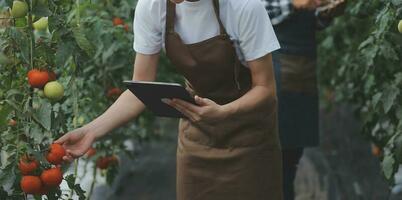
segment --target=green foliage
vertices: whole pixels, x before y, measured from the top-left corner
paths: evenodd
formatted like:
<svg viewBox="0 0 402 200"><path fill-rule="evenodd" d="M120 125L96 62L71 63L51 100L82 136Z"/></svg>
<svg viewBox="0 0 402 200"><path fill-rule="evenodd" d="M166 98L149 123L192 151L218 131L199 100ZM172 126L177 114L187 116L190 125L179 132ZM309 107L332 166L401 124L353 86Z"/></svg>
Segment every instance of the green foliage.
<svg viewBox="0 0 402 200"><path fill-rule="evenodd" d="M395 156L401 153L401 140L394 140L402 134L402 35L398 31L398 23L402 16L402 0L387 1L383 0L364 1L350 1L345 15L335 20L334 24L320 35L322 41L319 49L320 55L320 81L327 90L333 90L338 101L349 102L356 106L356 112L362 121L362 135L384 149L384 155L382 163L384 175L392 183L394 174L398 166L402 161Z"/></svg>
<svg viewBox="0 0 402 200"><path fill-rule="evenodd" d="M45 167L49 167L43 156L50 144L65 133L81 126L98 116L115 101L105 95L109 89L115 87L124 89L123 80L131 80L135 52L132 50L133 34L129 27L127 32L123 26L114 26L112 22L114 17L120 17L130 28L133 19L136 1L126 0L107 1L101 0L25 0L29 6L29 11L26 17L15 19L11 18L7 8L13 4L12 0L0 1L0 149L0 199L22 199L24 195L19 186L21 175L17 167L19 158L26 153L34 155ZM128 140L144 140L153 138L152 129L155 117L149 113L145 113L138 118L136 122L118 130L103 140L96 143L97 155L117 155L121 153L127 153L133 158L134 153L127 150L124 142ZM33 68L54 71L57 75L57 81L62 84L65 90L64 98L57 102L52 102L42 96L40 91L31 89L27 81L27 72ZM67 175L65 179L72 192L58 191L51 192L47 199L68 199L72 193L77 194L81 200L88 192L83 191L78 183L75 175ZM161 63L160 72L158 79L162 81L182 81L177 75L172 75L167 59L163 57ZM41 17L48 17L49 23L48 31L43 32L34 31L32 24ZM107 179L110 184L117 173L117 166L107 170ZM9 119L14 119L18 124L14 126L8 125ZM86 162L94 162L98 156L93 158L82 160Z"/></svg>

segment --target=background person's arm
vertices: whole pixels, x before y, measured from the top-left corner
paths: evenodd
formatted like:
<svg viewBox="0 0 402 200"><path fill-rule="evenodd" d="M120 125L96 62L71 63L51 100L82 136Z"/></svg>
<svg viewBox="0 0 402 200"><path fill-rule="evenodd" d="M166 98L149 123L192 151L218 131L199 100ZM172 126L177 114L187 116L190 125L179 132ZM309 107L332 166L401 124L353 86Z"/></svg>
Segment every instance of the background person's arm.
<svg viewBox="0 0 402 200"><path fill-rule="evenodd" d="M295 10L313 10L318 6L321 4L321 0L263 0L263 2L268 13L270 17L272 25L277 25L281 23L287 19Z"/></svg>
<svg viewBox="0 0 402 200"><path fill-rule="evenodd" d="M68 133L55 142L62 144L67 151L68 155L64 158L71 161L73 158L81 156L88 150L96 139L100 138L114 129L123 125L138 116L143 111L145 107L139 99L128 90L126 90L103 114L84 126ZM154 81L156 77L158 61L159 61L159 53L152 55L137 54L136 57L134 67L133 80Z"/></svg>

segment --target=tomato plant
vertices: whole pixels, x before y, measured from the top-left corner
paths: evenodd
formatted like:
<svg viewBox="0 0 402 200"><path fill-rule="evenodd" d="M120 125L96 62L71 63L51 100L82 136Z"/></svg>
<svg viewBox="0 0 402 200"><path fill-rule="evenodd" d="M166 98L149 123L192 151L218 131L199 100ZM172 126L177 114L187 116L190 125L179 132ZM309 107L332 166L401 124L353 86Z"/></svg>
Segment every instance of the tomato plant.
<svg viewBox="0 0 402 200"><path fill-rule="evenodd" d="M402 35L398 31L398 24L402 16L402 0L387 1L383 0L364 1L350 1L344 16L337 19L331 27L320 34L321 42L319 51L320 69L320 81L325 91L335 94L335 100L342 102L348 102L354 105L356 112L362 122L362 134L376 146L375 154L381 156L383 172L386 178L392 183L394 174L402 162L402 116Z"/></svg>
<svg viewBox="0 0 402 200"><path fill-rule="evenodd" d="M104 139L95 143L96 154L91 154L69 165L60 161L61 154L52 143L67 132L84 125L105 111L124 90L123 80L130 80L134 58L134 53L132 49L133 37L131 30L136 1L126 0L107 1L99 0L56 0L52 1L42 0L6 0L0 2L0 145L0 199L22 199L27 195L34 195L39 198L43 195L48 199L68 199L74 197L84 199L92 194L93 184L84 191L77 175L78 168L82 162L92 164L95 173L99 158L114 155L107 161L109 167L101 170L108 183L112 183L118 168L117 159L122 153L132 158L135 154L124 143L128 141L145 141L158 136L152 133L155 117L147 112L125 127L118 129ZM173 75L166 58L162 56L159 81L182 81L177 75ZM33 188L25 188L26 182L32 183ZM60 187L47 187L61 182ZM65 182L68 188L61 188ZM59 164L63 166L56 172ZM114 19L120 19L118 25Z"/></svg>

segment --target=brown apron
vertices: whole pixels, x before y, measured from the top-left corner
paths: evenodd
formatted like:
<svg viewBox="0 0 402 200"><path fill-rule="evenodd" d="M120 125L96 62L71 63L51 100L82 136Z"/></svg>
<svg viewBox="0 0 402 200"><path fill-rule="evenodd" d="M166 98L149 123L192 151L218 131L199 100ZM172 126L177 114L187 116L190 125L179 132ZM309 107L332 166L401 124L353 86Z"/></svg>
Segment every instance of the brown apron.
<svg viewBox="0 0 402 200"><path fill-rule="evenodd" d="M277 131L277 99L273 98L258 110L237 116L232 116L226 120L208 124L200 122L195 123L185 119L180 119L177 155L177 200L282 200L281 154ZM211 99L221 105L229 103L239 98L251 89L251 77L249 69L242 65L238 58L234 47L219 17L219 0L213 0L214 8L220 28L220 35L194 44L184 44L174 28L176 5L167 0L166 32L165 41L166 54L178 71L185 77L187 89L191 94Z"/></svg>

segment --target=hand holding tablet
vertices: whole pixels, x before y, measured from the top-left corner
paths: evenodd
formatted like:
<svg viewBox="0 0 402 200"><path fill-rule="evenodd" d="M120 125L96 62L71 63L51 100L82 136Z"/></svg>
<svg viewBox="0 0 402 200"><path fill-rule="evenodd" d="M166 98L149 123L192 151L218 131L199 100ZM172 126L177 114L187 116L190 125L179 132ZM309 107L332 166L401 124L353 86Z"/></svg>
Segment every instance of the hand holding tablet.
<svg viewBox="0 0 402 200"><path fill-rule="evenodd" d="M124 81L128 88L139 100L143 102L145 106L155 114L155 115L163 117L186 118L183 114L174 108L165 103L167 99L180 99L191 103L196 104L194 99L188 92L184 87L179 84L173 83L156 82L138 81Z"/></svg>

